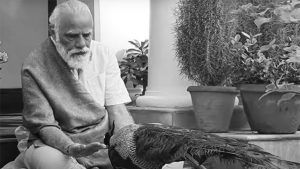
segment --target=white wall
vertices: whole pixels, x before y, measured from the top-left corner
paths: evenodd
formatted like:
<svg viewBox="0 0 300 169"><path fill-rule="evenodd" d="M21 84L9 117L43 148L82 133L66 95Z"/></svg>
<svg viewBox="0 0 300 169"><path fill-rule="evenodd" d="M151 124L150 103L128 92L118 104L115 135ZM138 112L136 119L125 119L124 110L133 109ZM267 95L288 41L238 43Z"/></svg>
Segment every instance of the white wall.
<svg viewBox="0 0 300 169"><path fill-rule="evenodd" d="M3 47L8 53L9 60L6 64L1 64L2 70L0 70L0 88L21 88L21 79L20 75L21 65L32 49L38 46L43 40L47 38L48 3L47 0L0 0L0 39L3 43ZM121 49L132 47L127 41L135 39L141 41L149 38L149 0L95 0L95 10L97 9L96 5L99 5L99 10L96 18L100 20L100 26L96 26L99 32L95 38L95 39L103 42L115 53Z"/></svg>
<svg viewBox="0 0 300 169"><path fill-rule="evenodd" d="M1 64L2 70L0 70L0 88L21 88L21 75L20 77L21 66L23 62L25 57L27 57L31 50L32 50L41 42L47 38L48 28L48 12L48 0L0 0L0 39L2 42L3 47L8 54L8 62L4 64Z"/></svg>
<svg viewBox="0 0 300 169"><path fill-rule="evenodd" d="M115 53L120 50L126 48L133 47L127 42L130 40L136 39L140 41L147 39L149 39L149 15L150 17L149 10L150 12L149 0L100 0L99 7L100 5L100 37L95 37L95 39L100 39L100 41L109 47L113 53Z"/></svg>

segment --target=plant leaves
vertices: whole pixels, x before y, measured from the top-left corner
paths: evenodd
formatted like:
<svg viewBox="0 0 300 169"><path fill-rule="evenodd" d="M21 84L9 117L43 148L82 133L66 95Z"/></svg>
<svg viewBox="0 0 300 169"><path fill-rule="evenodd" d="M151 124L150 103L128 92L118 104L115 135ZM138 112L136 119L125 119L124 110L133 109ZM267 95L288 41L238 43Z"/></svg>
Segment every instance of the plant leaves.
<svg viewBox="0 0 300 169"><path fill-rule="evenodd" d="M291 5L283 5L279 7L274 10L274 14L276 14L282 22L286 23L290 23L295 22L295 23L300 21L300 9L298 8L293 8L297 5L300 4L300 2L298 1L294 1L289 4Z"/></svg>
<svg viewBox="0 0 300 169"><path fill-rule="evenodd" d="M253 36L255 38L262 35L262 33L259 33Z"/></svg>
<svg viewBox="0 0 300 169"><path fill-rule="evenodd" d="M266 92L273 91L271 90L276 90L277 89L276 85L272 83L272 84L267 85L266 88Z"/></svg>
<svg viewBox="0 0 300 169"><path fill-rule="evenodd" d="M131 79L134 85L138 85L139 83L139 81L135 78L133 78Z"/></svg>
<svg viewBox="0 0 300 169"><path fill-rule="evenodd" d="M138 48L140 47L140 43L136 40L132 41L127 41L133 45L137 48Z"/></svg>
<svg viewBox="0 0 300 169"><path fill-rule="evenodd" d="M283 94L279 100L277 102L277 106L281 106L279 105L282 104L282 102L291 100L296 94L297 93L287 93Z"/></svg>
<svg viewBox="0 0 300 169"><path fill-rule="evenodd" d="M143 48L144 50L147 49L148 49L149 45L147 42Z"/></svg>
<svg viewBox="0 0 300 169"><path fill-rule="evenodd" d="M261 17L257 17L254 21L254 22L258 29L260 29L261 25L263 25L265 23L271 22L272 20L272 18Z"/></svg>
<svg viewBox="0 0 300 169"><path fill-rule="evenodd" d="M287 62L290 63L300 63L300 57L289 57L291 58L287 59Z"/></svg>
<svg viewBox="0 0 300 169"><path fill-rule="evenodd" d="M258 100L259 103L265 96L266 96L272 93L277 92L278 91L272 91L274 90L267 92L262 95Z"/></svg>
<svg viewBox="0 0 300 169"><path fill-rule="evenodd" d="M140 48L143 49L147 48L148 46L148 40L144 40L146 41L142 41L141 44Z"/></svg>
<svg viewBox="0 0 300 169"><path fill-rule="evenodd" d="M126 50L126 57L124 57L122 61L119 62L119 66L121 71L121 76L123 80L131 81L133 84L133 86L136 86L140 84L147 85L148 61L148 55L147 57L149 44L148 40L147 40L140 42L136 40L131 40L133 41L127 41L131 44L136 48L131 48Z"/></svg>
<svg viewBox="0 0 300 169"><path fill-rule="evenodd" d="M276 41L276 39L273 39L268 45L264 45L260 47L259 51L260 53L266 51L267 51L271 48L272 48Z"/></svg>
<svg viewBox="0 0 300 169"><path fill-rule="evenodd" d="M150 50L146 49L144 52L145 55L148 55L148 51Z"/></svg>
<svg viewBox="0 0 300 169"><path fill-rule="evenodd" d="M258 15L262 16L265 15L266 12L270 10L270 8L267 8L263 11L258 13Z"/></svg>
<svg viewBox="0 0 300 169"><path fill-rule="evenodd" d="M289 63L300 63L300 47L298 46L292 45L294 46L289 47L291 48L286 47L288 48L284 48L284 50L290 52L288 55L289 57L289 59L287 59L288 64Z"/></svg>
<svg viewBox="0 0 300 169"><path fill-rule="evenodd" d="M264 45L262 46L261 46L258 52L261 53L270 49L272 46L268 45Z"/></svg>
<svg viewBox="0 0 300 169"><path fill-rule="evenodd" d="M292 0L292 2L290 3L293 8L295 8L296 5L300 4L300 1L298 0Z"/></svg>
<svg viewBox="0 0 300 169"><path fill-rule="evenodd" d="M244 32L240 32L249 39L250 39L250 35Z"/></svg>
<svg viewBox="0 0 300 169"><path fill-rule="evenodd" d="M126 50L127 53L134 52L140 53L140 50L131 48Z"/></svg>

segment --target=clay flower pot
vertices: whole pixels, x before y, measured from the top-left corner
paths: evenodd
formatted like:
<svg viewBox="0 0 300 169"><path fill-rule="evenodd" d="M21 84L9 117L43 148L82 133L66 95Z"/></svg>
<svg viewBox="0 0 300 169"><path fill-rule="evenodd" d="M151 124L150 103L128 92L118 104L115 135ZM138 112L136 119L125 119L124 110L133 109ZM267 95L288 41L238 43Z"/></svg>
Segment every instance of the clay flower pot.
<svg viewBox="0 0 300 169"><path fill-rule="evenodd" d="M198 127L203 130L207 132L226 132L228 131L232 115L235 99L236 95L238 94L238 90L233 87L225 87L203 86L191 86L186 89L190 92L192 100L193 106L194 111Z"/></svg>
<svg viewBox="0 0 300 169"><path fill-rule="evenodd" d="M265 92L265 85L243 85L240 87L240 91L245 112L247 116L251 129L257 131L258 133L271 134L288 134L295 133L299 127L300 121L300 95L296 95L290 100L284 101L279 104L278 105L278 101L284 93L280 92L275 92L271 93L264 97L260 101L259 99Z"/></svg>

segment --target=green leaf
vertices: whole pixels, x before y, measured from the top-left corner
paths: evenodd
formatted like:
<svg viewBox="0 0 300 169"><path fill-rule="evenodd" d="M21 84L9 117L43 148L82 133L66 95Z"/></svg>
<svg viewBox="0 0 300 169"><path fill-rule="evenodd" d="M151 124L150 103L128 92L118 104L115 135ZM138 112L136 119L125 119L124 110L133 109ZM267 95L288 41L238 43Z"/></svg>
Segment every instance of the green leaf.
<svg viewBox="0 0 300 169"><path fill-rule="evenodd" d="M141 51L137 49L129 48L131 49L126 50L127 53L134 52L141 53Z"/></svg>
<svg viewBox="0 0 300 169"><path fill-rule="evenodd" d="M291 5L293 8L297 5L300 4L300 1L298 0L292 0Z"/></svg>
<svg viewBox="0 0 300 169"><path fill-rule="evenodd" d="M293 56L295 57L291 57L288 59L287 60L288 63L300 63L300 57L299 57Z"/></svg>
<svg viewBox="0 0 300 169"><path fill-rule="evenodd" d="M267 8L263 11L258 13L258 15L262 16L265 15L266 12L270 10L270 8Z"/></svg>
<svg viewBox="0 0 300 169"><path fill-rule="evenodd" d="M244 32L240 32L249 39L251 38L250 35Z"/></svg>
<svg viewBox="0 0 300 169"><path fill-rule="evenodd" d="M297 8L292 11L291 12L290 16L291 18L290 17L291 22L295 22L295 23L299 22L300 18L300 8Z"/></svg>
<svg viewBox="0 0 300 169"><path fill-rule="evenodd" d="M281 21L281 22L288 23L299 22L300 20L299 16L300 12L300 9L298 8L293 8L300 3L294 0L293 2L287 5L282 5L278 7L274 10L274 14L278 16Z"/></svg>
<svg viewBox="0 0 300 169"><path fill-rule="evenodd" d="M283 94L279 100L277 102L277 106L281 106L280 105L282 102L291 100L296 94L297 93L286 93L284 94Z"/></svg>
<svg viewBox="0 0 300 169"><path fill-rule="evenodd" d="M144 52L145 55L148 55L149 49L146 49Z"/></svg>
<svg viewBox="0 0 300 169"><path fill-rule="evenodd" d="M265 52L263 51L267 51L273 46L268 45L264 45L260 47L259 52L260 53Z"/></svg>
<svg viewBox="0 0 300 169"><path fill-rule="evenodd" d="M261 46L259 52L261 53L262 52L267 51L271 48L272 48L276 41L276 39L274 39L267 45L265 45Z"/></svg>
<svg viewBox="0 0 300 169"><path fill-rule="evenodd" d="M131 41L127 41L136 47L137 48L138 48L140 47L140 43L136 40L133 41L135 42Z"/></svg>
<svg viewBox="0 0 300 169"><path fill-rule="evenodd" d="M288 53L289 59L287 59L287 63L300 63L300 47L295 45L292 45L294 46L284 48L285 51L290 52Z"/></svg>
<svg viewBox="0 0 300 169"><path fill-rule="evenodd" d="M253 9L255 6L254 7L252 3L247 3L249 4L242 5L240 8L243 10L247 11Z"/></svg>
<svg viewBox="0 0 300 169"><path fill-rule="evenodd" d="M148 43L145 43L145 46L143 46L143 49L148 49L149 45Z"/></svg>
<svg viewBox="0 0 300 169"><path fill-rule="evenodd" d="M253 36L255 38L262 35L262 33L259 33Z"/></svg>
<svg viewBox="0 0 300 169"><path fill-rule="evenodd" d="M254 21L254 22L259 30L261 26L262 25L264 25L262 24L267 23L272 21L272 18L261 17L257 17Z"/></svg>
<svg viewBox="0 0 300 169"><path fill-rule="evenodd" d="M278 91L271 91L264 93L258 100L259 103L263 98L272 93L277 92Z"/></svg>
<svg viewBox="0 0 300 169"><path fill-rule="evenodd" d="M139 81L137 79L133 78L131 79L134 85L138 85L139 83Z"/></svg>
<svg viewBox="0 0 300 169"><path fill-rule="evenodd" d="M141 43L140 49L143 50L144 46L146 43L147 42L143 41Z"/></svg>
<svg viewBox="0 0 300 169"><path fill-rule="evenodd" d="M266 92L272 91L277 89L276 85L272 83L272 84L267 85L266 88Z"/></svg>

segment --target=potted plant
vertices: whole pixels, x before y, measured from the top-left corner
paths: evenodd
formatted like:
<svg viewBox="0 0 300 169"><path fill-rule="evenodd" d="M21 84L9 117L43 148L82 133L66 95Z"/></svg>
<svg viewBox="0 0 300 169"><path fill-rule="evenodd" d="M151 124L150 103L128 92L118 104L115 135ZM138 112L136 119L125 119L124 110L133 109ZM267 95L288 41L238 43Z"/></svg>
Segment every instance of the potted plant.
<svg viewBox="0 0 300 169"><path fill-rule="evenodd" d="M6 63L8 61L8 57L7 53L3 50L1 50L1 47L0 49L0 64ZM1 46L2 42L0 41L0 48ZM0 66L0 71L2 69Z"/></svg>
<svg viewBox="0 0 300 169"><path fill-rule="evenodd" d="M232 56L228 43L230 39L235 33L236 25L229 22L232 18L228 11L235 5L235 1L225 0L218 0L214 1L208 0L179 0L176 12L175 34L176 40L175 46L176 48L176 57L179 63L181 73L191 80L198 84L195 86L191 86L186 89L190 92L197 123L200 128L208 132L225 132L228 130L234 106L235 98L238 93L235 87L231 86L230 74L232 73Z"/></svg>
<svg viewBox="0 0 300 169"><path fill-rule="evenodd" d="M135 100L138 95L144 95L145 93L148 82L148 52L149 44L148 40L145 40L140 42L136 40L129 41L129 43L133 45L133 48L130 48L126 50L126 56L119 62L119 66L121 71L121 76L124 82L128 86L129 83L131 83L133 88L129 87L127 87L127 91L128 90L132 100ZM141 88L137 88L137 86L142 86L142 90Z"/></svg>
<svg viewBox="0 0 300 169"><path fill-rule="evenodd" d="M300 11L298 7L300 2L293 0L291 1L273 1L258 5L248 4L240 6L237 10L233 10L232 14L238 16L238 19L232 22L238 22L240 29L236 35L232 38L230 47L236 56L234 60L235 69L232 78L233 83L239 85L243 104L251 128L261 133L295 133L300 123L300 87L294 84L299 84L300 80L300 44L299 31ZM256 84L255 88L248 84Z"/></svg>

